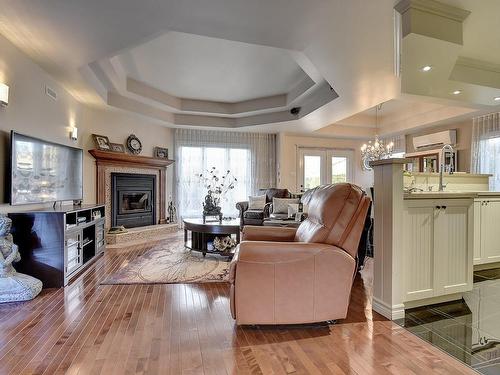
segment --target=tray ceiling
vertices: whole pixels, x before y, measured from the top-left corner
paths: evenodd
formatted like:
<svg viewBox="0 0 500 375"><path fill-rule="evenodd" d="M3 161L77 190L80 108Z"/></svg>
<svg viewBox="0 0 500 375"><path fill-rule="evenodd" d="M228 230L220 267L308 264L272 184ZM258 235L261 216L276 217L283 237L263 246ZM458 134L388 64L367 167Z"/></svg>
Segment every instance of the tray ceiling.
<svg viewBox="0 0 500 375"><path fill-rule="evenodd" d="M176 97L223 102L236 102L288 93L302 81L308 77L288 51L283 49L177 32L168 32L154 39L120 54L112 58L120 61L126 75Z"/></svg>

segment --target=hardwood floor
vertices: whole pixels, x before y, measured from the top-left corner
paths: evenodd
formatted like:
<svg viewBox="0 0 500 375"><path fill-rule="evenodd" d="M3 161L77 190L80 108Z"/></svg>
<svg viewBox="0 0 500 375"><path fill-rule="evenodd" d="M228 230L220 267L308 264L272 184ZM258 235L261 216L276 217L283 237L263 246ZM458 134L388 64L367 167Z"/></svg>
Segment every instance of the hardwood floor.
<svg viewBox="0 0 500 375"><path fill-rule="evenodd" d="M65 289L46 290L34 301L0 305L0 374L291 374L470 374L472 370L395 324L372 312L370 305L370 267L355 282L348 318L334 325L321 325L282 327L237 327L229 314L228 284L119 285L100 286L100 281L151 247L151 243L118 250L109 250L87 272Z"/></svg>

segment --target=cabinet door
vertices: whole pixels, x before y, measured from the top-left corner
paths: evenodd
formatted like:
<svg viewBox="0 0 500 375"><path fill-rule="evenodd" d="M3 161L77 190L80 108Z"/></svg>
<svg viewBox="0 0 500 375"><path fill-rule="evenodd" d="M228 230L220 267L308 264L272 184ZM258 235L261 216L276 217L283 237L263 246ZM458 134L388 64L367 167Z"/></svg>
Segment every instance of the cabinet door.
<svg viewBox="0 0 500 375"><path fill-rule="evenodd" d="M500 261L500 242L498 239L498 224L500 221L500 201L491 201L485 200L481 202L480 230L481 236L481 257L483 262L495 262Z"/></svg>
<svg viewBox="0 0 500 375"><path fill-rule="evenodd" d="M473 204L473 220L474 218L473 227L473 263L474 265L482 263L481 244L481 209L483 204L482 201L475 200Z"/></svg>
<svg viewBox="0 0 500 375"><path fill-rule="evenodd" d="M99 222L101 223L96 224L95 234L96 250L96 254L100 253L104 250L105 238L104 222Z"/></svg>
<svg viewBox="0 0 500 375"><path fill-rule="evenodd" d="M469 206L455 206L449 203L446 207L438 210L435 219L434 246L436 250L435 264L439 270L436 274L436 295L443 295L465 291L469 290L472 282L472 237L468 230L472 230L469 226Z"/></svg>
<svg viewBox="0 0 500 375"><path fill-rule="evenodd" d="M81 247L81 231L77 231L66 235L65 243L66 261L66 272L68 275L74 272L80 268L82 264Z"/></svg>
<svg viewBox="0 0 500 375"><path fill-rule="evenodd" d="M403 219L405 223L404 227L405 257L405 286L405 301L410 301L433 297L434 296L435 280L434 260L435 256L434 239L434 221L437 214L433 205L425 207L409 207L405 210Z"/></svg>

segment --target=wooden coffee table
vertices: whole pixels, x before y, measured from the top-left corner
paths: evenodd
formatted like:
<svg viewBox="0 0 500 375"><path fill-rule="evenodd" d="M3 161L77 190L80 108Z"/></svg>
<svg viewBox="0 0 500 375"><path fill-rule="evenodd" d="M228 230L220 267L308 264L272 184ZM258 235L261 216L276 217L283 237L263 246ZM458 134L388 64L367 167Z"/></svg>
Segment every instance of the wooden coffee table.
<svg viewBox="0 0 500 375"><path fill-rule="evenodd" d="M204 256L207 254L214 254L233 258L235 247L226 251L209 250L207 246L209 242L213 241L215 237L228 236L235 235L237 245L240 241L240 221L239 219L216 221L208 221L204 223L202 218L192 218L188 219L183 219L184 229L184 235L185 247L191 250L202 252ZM188 231L191 232L191 239L189 240Z"/></svg>

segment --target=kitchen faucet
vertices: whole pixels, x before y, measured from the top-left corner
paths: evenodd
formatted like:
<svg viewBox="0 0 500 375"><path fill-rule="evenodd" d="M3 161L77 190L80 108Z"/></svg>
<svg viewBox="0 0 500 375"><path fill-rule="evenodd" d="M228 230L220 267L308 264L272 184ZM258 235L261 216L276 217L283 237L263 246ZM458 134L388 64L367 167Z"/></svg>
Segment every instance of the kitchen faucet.
<svg viewBox="0 0 500 375"><path fill-rule="evenodd" d="M445 151L450 151L452 154L451 158L450 156L449 174L453 174L454 164L454 154L453 156L454 151L453 147L449 144L446 144L442 147L441 152L441 159L439 175L439 187L438 191L444 191L443 179L443 175L445 163Z"/></svg>

